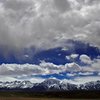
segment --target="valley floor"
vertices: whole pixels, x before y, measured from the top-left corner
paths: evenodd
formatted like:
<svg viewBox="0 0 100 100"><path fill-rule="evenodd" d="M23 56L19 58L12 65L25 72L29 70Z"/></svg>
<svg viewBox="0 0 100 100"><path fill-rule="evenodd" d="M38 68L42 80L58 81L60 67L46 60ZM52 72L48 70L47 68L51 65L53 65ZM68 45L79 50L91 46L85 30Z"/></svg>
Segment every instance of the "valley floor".
<svg viewBox="0 0 100 100"><path fill-rule="evenodd" d="M1 97L0 100L64 100L66 99L61 99L51 98L53 99L45 98L31 98L19 97L6 97L8 98Z"/></svg>
<svg viewBox="0 0 100 100"><path fill-rule="evenodd" d="M18 97L6 97L8 98L1 97L0 100L95 100L93 99L66 99L58 98L60 99L56 98L30 98ZM98 98L98 100L99 100L99 99Z"/></svg>
<svg viewBox="0 0 100 100"><path fill-rule="evenodd" d="M55 92L39 92L25 91L0 91L0 100L84 100L88 99L86 100L91 100L95 99L96 100L96 99L100 100L100 91L69 91Z"/></svg>

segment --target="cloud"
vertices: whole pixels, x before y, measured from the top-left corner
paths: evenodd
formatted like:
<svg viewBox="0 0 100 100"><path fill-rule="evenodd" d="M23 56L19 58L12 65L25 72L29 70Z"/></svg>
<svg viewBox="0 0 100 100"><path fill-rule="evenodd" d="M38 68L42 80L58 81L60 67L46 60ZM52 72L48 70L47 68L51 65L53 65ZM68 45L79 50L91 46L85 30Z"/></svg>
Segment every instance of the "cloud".
<svg viewBox="0 0 100 100"><path fill-rule="evenodd" d="M9 75L7 76L15 75L13 76L20 75L33 75L31 74L35 75L39 74L37 75L41 74L45 74L49 72L46 71L49 71L37 65L26 64L22 65L14 64L3 64L1 65L0 66L0 75Z"/></svg>
<svg viewBox="0 0 100 100"><path fill-rule="evenodd" d="M71 63L63 65L56 65L52 63L46 62L41 62L40 65L30 64L22 64L24 65L16 64L4 64L0 65L0 75L5 76L3 77L7 76L18 77L16 78L24 77L22 78L26 77L27 78L28 76L35 75L46 75L55 74L59 74L65 72L77 72L81 71L81 67L77 64L75 63Z"/></svg>
<svg viewBox="0 0 100 100"><path fill-rule="evenodd" d="M48 63L44 62L44 63L39 64L41 65L23 64L24 65L16 64L4 64L0 65L0 75L9 76L17 76L17 75L21 76L26 75L26 76L31 75L39 75L52 74L62 72L63 69L61 69L63 68L52 63Z"/></svg>
<svg viewBox="0 0 100 100"><path fill-rule="evenodd" d="M70 56L66 56L66 59L69 60L76 60L74 59L78 58L79 54L71 54Z"/></svg>
<svg viewBox="0 0 100 100"><path fill-rule="evenodd" d="M100 72L100 59L95 59L93 64L91 66L94 71Z"/></svg>
<svg viewBox="0 0 100 100"><path fill-rule="evenodd" d="M33 64L21 64L23 65L19 64L4 64L0 65L0 75L9 76L21 76L25 75L23 76L38 75L42 75L55 74L59 74L65 72L75 72L73 73L78 72L83 72L78 74L89 74L91 71L91 73L94 72L99 72L100 70L100 66L99 68L100 63L100 59L94 59L91 64L92 65L85 65L84 67L74 62L70 63L66 63L65 65L58 65L48 62L42 61L39 65Z"/></svg>
<svg viewBox="0 0 100 100"><path fill-rule="evenodd" d="M100 77L98 76L88 76L86 77L78 77L73 80L73 83L77 84L81 84L93 81L97 81L100 80Z"/></svg>
<svg viewBox="0 0 100 100"><path fill-rule="evenodd" d="M100 76L100 73L98 73L98 76Z"/></svg>
<svg viewBox="0 0 100 100"><path fill-rule="evenodd" d="M66 83L79 84L83 84L89 82L96 81L100 80L100 76L92 76L82 77L78 76L80 77L76 77L72 79L64 79L60 82Z"/></svg>
<svg viewBox="0 0 100 100"><path fill-rule="evenodd" d="M77 74L85 76L93 75L95 73L91 72L80 72Z"/></svg>
<svg viewBox="0 0 100 100"><path fill-rule="evenodd" d="M25 79L33 83L40 83L44 81L46 79L35 77L37 78L33 77L35 78Z"/></svg>
<svg viewBox="0 0 100 100"><path fill-rule="evenodd" d="M49 75L53 77L53 74L60 75L62 75L62 73L66 73L66 75L61 76L63 80L65 76L67 76L71 78L72 77L84 76L85 77L89 76L93 76L95 72L99 75L95 75L98 76L99 76L100 70L100 59L94 59L91 64L91 65L82 66L74 62L70 63L66 63L65 65L58 65L48 62L42 61L39 65L31 64L4 64L0 65L0 77L1 75L0 79L1 81L4 77L6 82L6 80L29 80L33 81L32 80L36 82L38 81L38 77L39 79L39 80L43 81L45 79L40 77L42 76L46 76L46 75L48 76Z"/></svg>
<svg viewBox="0 0 100 100"><path fill-rule="evenodd" d="M78 57L80 55L78 54L71 54L70 57L74 59Z"/></svg>
<svg viewBox="0 0 100 100"><path fill-rule="evenodd" d="M78 83L84 83L94 81L100 80L100 77L98 76L90 76L86 77L78 77L73 80L76 81Z"/></svg>
<svg viewBox="0 0 100 100"><path fill-rule="evenodd" d="M5 82L9 81L10 82L18 80L18 79L12 77L6 76L7 77L1 76L0 75L0 80L1 82Z"/></svg>
<svg viewBox="0 0 100 100"><path fill-rule="evenodd" d="M70 77L73 77L77 75L76 73L67 73L66 75Z"/></svg>
<svg viewBox="0 0 100 100"><path fill-rule="evenodd" d="M54 0L55 7L61 12L65 12L71 9L70 4L68 0L61 0L63 1L59 0Z"/></svg>
<svg viewBox="0 0 100 100"><path fill-rule="evenodd" d="M94 74L94 72L90 72L86 71L88 72L84 71L83 72L81 71L79 72L72 72L74 73L70 72L66 74L66 75L70 77L76 77L81 76L79 77L84 76L82 77L93 76ZM99 73L98 74L99 76Z"/></svg>
<svg viewBox="0 0 100 100"><path fill-rule="evenodd" d="M64 70L66 70L62 68L64 67L61 65L56 65L52 63L46 62L42 62L41 64L40 62L40 67L45 69L46 71L47 69L47 74L53 74L58 73L58 74Z"/></svg>
<svg viewBox="0 0 100 100"><path fill-rule="evenodd" d="M98 0L84 0L86 4L91 5L100 3Z"/></svg>
<svg viewBox="0 0 100 100"><path fill-rule="evenodd" d="M82 62L86 64L91 64L92 62L91 58L88 56L84 54L80 56L80 58L81 62Z"/></svg>
<svg viewBox="0 0 100 100"><path fill-rule="evenodd" d="M37 77L31 77L33 78L30 77L29 79L29 77L25 79L26 78L22 79L19 79L15 77L11 76L0 76L0 82L6 82L19 81L29 81L33 83L40 83L44 81L45 79Z"/></svg>
<svg viewBox="0 0 100 100"><path fill-rule="evenodd" d="M82 68L83 72L98 72L99 74L100 70L100 65L99 67L100 63L100 59L96 59L92 60L92 61L91 65L87 65L83 67Z"/></svg>
<svg viewBox="0 0 100 100"><path fill-rule="evenodd" d="M99 24L100 18L99 20L100 14L99 15L100 7L100 2L96 0L92 1L88 0L61 0L49 0L51 1L45 0L4 0L6 1L1 0L0 3L0 45L3 45L8 47L6 48L11 48L12 46L12 49L17 48L23 48L33 46L44 49L58 47L58 46L62 46L62 42L63 42L69 39L72 39L84 41L96 45L100 47L100 41L99 37L100 37L99 27L100 23Z"/></svg>
<svg viewBox="0 0 100 100"><path fill-rule="evenodd" d="M81 71L81 67L77 64L73 62L74 63L70 63L65 65L66 69L66 71L72 72L76 72Z"/></svg>

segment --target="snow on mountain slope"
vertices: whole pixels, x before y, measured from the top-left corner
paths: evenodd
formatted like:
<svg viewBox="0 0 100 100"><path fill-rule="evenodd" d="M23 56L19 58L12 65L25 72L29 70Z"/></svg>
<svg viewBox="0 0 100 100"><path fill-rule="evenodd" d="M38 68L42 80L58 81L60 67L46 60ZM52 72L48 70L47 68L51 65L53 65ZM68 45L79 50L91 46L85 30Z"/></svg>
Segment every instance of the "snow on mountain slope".
<svg viewBox="0 0 100 100"><path fill-rule="evenodd" d="M0 82L0 89L3 89L1 88L6 89L30 89L34 91L40 91L38 90L45 91L63 91L78 90L100 90L100 81L95 81L89 82L82 84L73 84L66 81L61 81L57 79L48 79L40 83L34 83L36 84L29 82L31 81L24 81L20 82L22 81L7 82Z"/></svg>

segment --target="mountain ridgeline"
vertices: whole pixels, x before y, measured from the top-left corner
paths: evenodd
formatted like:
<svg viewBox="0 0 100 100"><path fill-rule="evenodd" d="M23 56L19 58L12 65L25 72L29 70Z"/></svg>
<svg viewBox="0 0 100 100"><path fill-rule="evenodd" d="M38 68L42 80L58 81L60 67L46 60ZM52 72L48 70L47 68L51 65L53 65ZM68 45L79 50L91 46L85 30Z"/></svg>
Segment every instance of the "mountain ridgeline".
<svg viewBox="0 0 100 100"><path fill-rule="evenodd" d="M56 91L75 91L80 90L93 91L91 90L95 91L100 90L100 81L95 81L89 82L82 84L73 84L66 81L62 81L55 79L48 79L40 83L32 83L29 81L20 81L6 82L0 82L0 91L12 90L16 91L20 90L18 91L28 90L26 91L30 90L29 91L37 92L41 91L41 92Z"/></svg>

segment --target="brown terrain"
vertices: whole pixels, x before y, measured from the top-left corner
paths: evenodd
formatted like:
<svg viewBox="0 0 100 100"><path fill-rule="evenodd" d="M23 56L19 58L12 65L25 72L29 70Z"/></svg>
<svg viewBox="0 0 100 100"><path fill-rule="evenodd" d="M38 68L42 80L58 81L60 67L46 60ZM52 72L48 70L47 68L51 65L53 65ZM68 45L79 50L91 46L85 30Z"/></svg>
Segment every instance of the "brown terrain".
<svg viewBox="0 0 100 100"><path fill-rule="evenodd" d="M56 92L39 92L35 93L37 92L23 91L25 92L17 91L0 91L0 100L100 100L100 91L70 91Z"/></svg>
<svg viewBox="0 0 100 100"><path fill-rule="evenodd" d="M93 99L66 99L58 98L60 99L56 98L30 98L18 97L12 97L8 98L10 97L7 98L1 97L0 100L95 100Z"/></svg>
<svg viewBox="0 0 100 100"><path fill-rule="evenodd" d="M55 99L51 98L53 99L43 98L31 98L19 97L10 97L4 98L6 97L1 97L0 100L60 100L62 99L57 99L53 98ZM63 98L62 100L64 100Z"/></svg>

